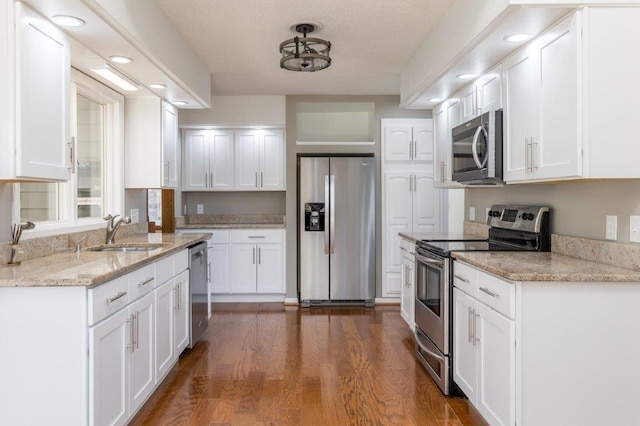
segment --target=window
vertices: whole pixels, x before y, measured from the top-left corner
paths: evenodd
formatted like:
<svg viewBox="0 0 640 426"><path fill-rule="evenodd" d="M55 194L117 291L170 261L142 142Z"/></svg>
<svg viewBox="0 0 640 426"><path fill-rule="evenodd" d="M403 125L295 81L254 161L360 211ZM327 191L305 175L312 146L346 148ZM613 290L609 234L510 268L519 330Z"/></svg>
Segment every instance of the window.
<svg viewBox="0 0 640 426"><path fill-rule="evenodd" d="M71 228L79 230L95 228L103 224L102 216L123 209L122 147L123 141L123 96L81 73L72 70L72 79L71 132L74 136L76 155L75 169L69 181L64 183L22 183L18 185L20 210L20 223L29 220L38 224L36 229L44 232L33 232L29 235L56 233L51 231Z"/></svg>

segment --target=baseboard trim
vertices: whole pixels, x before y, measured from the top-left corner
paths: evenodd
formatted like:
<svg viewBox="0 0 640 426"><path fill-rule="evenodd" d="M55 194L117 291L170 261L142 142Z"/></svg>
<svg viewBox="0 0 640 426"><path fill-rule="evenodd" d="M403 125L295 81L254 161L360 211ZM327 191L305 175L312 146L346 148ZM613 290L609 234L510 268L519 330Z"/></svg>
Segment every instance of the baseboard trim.
<svg viewBox="0 0 640 426"><path fill-rule="evenodd" d="M375 305L381 305L379 306L386 305L400 305L402 299L398 298L376 298L375 301Z"/></svg>
<svg viewBox="0 0 640 426"><path fill-rule="evenodd" d="M285 301L285 294L234 294L230 295L222 294L212 294L212 303L240 303L263 302L281 302L281 303Z"/></svg>
<svg viewBox="0 0 640 426"><path fill-rule="evenodd" d="M285 298L284 303L285 306L298 306L299 304L298 298Z"/></svg>

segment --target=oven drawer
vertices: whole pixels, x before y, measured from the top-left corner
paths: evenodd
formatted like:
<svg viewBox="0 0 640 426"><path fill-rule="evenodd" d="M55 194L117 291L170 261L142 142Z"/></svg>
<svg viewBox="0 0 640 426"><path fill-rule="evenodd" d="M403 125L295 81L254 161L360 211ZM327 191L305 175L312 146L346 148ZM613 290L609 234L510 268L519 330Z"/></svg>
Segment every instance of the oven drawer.
<svg viewBox="0 0 640 426"><path fill-rule="evenodd" d="M454 264L453 281L453 285L473 297L477 298L477 284L479 271L476 269L465 264L455 261Z"/></svg>
<svg viewBox="0 0 640 426"><path fill-rule="evenodd" d="M510 318L515 318L515 285L496 277L478 270L477 299L499 312Z"/></svg>

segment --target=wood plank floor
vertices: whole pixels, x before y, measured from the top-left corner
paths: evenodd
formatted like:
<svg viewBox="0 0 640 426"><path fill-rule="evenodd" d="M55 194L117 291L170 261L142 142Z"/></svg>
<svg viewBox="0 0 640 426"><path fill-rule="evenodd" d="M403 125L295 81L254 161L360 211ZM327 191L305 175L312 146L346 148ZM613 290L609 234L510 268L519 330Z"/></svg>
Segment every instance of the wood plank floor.
<svg viewBox="0 0 640 426"><path fill-rule="evenodd" d="M444 397L414 357L412 336L397 307L356 308L352 307L305 309L261 302L257 304L215 304L212 318L202 341L182 355L178 365L132 421L132 425L251 425L259 424L286 425L485 425L483 421L465 399Z"/></svg>

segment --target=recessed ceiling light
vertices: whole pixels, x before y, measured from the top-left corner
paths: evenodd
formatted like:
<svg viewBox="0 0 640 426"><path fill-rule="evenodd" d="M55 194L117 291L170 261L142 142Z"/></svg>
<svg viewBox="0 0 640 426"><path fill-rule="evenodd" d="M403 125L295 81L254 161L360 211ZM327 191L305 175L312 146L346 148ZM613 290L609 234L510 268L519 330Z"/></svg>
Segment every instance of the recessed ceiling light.
<svg viewBox="0 0 640 426"><path fill-rule="evenodd" d="M181 101L173 101L172 104L174 105L181 106L189 104L187 103L189 102Z"/></svg>
<svg viewBox="0 0 640 426"><path fill-rule="evenodd" d="M456 76L457 78L465 80L474 78L475 76L475 74L467 73L461 73L463 74L459 74Z"/></svg>
<svg viewBox="0 0 640 426"><path fill-rule="evenodd" d="M440 102L443 100L440 98L432 98L428 99L428 102Z"/></svg>
<svg viewBox="0 0 640 426"><path fill-rule="evenodd" d="M155 89L165 89L167 86L165 84L161 84L153 83L155 84L150 84L149 87Z"/></svg>
<svg viewBox="0 0 640 426"><path fill-rule="evenodd" d="M527 33L521 33L519 34L514 34L504 37L504 40L508 42L515 43L523 42L528 40L531 39L532 35Z"/></svg>
<svg viewBox="0 0 640 426"><path fill-rule="evenodd" d="M73 16L67 15L56 15L50 19L56 24L65 27L77 27L85 25L85 21L79 18Z"/></svg>
<svg viewBox="0 0 640 426"><path fill-rule="evenodd" d="M110 56L109 58L112 62L122 64L128 64L133 62L133 59L128 57L122 56Z"/></svg>
<svg viewBox="0 0 640 426"><path fill-rule="evenodd" d="M102 68L90 69L95 73L101 76L125 91L137 91L138 89L136 83L119 73L114 69L110 68L110 67L106 65Z"/></svg>

